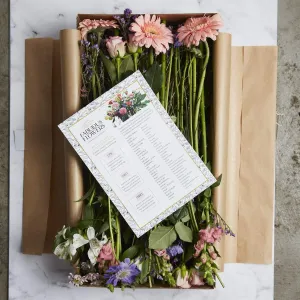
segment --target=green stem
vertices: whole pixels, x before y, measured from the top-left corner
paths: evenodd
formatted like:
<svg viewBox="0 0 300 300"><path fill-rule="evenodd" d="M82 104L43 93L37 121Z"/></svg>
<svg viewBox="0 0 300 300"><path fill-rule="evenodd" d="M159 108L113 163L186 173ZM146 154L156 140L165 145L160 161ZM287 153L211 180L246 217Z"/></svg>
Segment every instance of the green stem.
<svg viewBox="0 0 300 300"><path fill-rule="evenodd" d="M161 55L162 61L161 68L162 66L162 79L160 95L160 99L163 106L164 108L165 106L165 93L166 77L166 54L162 53Z"/></svg>
<svg viewBox="0 0 300 300"><path fill-rule="evenodd" d="M154 54L152 46L149 50L149 65L152 66L154 62Z"/></svg>
<svg viewBox="0 0 300 300"><path fill-rule="evenodd" d="M96 77L98 92L98 96L102 95L101 94L101 87L99 75L96 73Z"/></svg>
<svg viewBox="0 0 300 300"><path fill-rule="evenodd" d="M108 199L108 207L109 223L109 228L111 241L112 247L112 248L115 252L114 244L114 240L113 229L112 225L111 210L111 202L109 196Z"/></svg>
<svg viewBox="0 0 300 300"><path fill-rule="evenodd" d="M218 279L223 288L225 288L225 286L217 272L214 271L214 273Z"/></svg>
<svg viewBox="0 0 300 300"><path fill-rule="evenodd" d="M185 65L182 77L181 78L181 92L180 115L180 127L183 128L184 128L183 120L184 112L184 101L185 89L185 85L186 73L188 65L188 58L186 55Z"/></svg>
<svg viewBox="0 0 300 300"><path fill-rule="evenodd" d="M152 260L152 251L153 250L149 249L149 268L148 270L149 274L148 279L149 283L149 287L152 288L152 278L150 274L151 270Z"/></svg>
<svg viewBox="0 0 300 300"><path fill-rule="evenodd" d="M92 87L93 95L93 99L94 101L97 97L96 86L96 82L95 82L96 80L95 71L93 71L92 80Z"/></svg>
<svg viewBox="0 0 300 300"><path fill-rule="evenodd" d="M133 56L134 66L134 70L137 71L138 69L138 53L134 53Z"/></svg>
<svg viewBox="0 0 300 300"><path fill-rule="evenodd" d="M116 251L116 257L118 261L120 256L121 250L121 231L119 217L117 214L116 218L116 222L117 234Z"/></svg>
<svg viewBox="0 0 300 300"><path fill-rule="evenodd" d="M192 68L193 77L192 75L193 81L193 105L197 104L196 103L197 84L197 60L195 56L193 59L192 67L193 69Z"/></svg>
<svg viewBox="0 0 300 300"><path fill-rule="evenodd" d="M169 97L170 83L171 79L172 67L173 60L174 50L172 47L170 50L169 63L168 76L167 80L167 84L165 98L165 108L167 111L168 107L168 101L169 103L168 99Z"/></svg>
<svg viewBox="0 0 300 300"><path fill-rule="evenodd" d="M201 98L204 88L204 83L206 75L206 68L208 63L209 57L209 47L207 42L205 40L204 45L205 43L206 53L205 59L204 61L202 74L200 82L196 104L195 110L194 121L194 132L195 148L194 146L195 151L199 154L198 141L198 135L199 137L198 130L198 123L200 107L202 101L201 100L202 96ZM197 138L197 142L196 140Z"/></svg>
<svg viewBox="0 0 300 300"><path fill-rule="evenodd" d="M198 232L199 230L198 226L194 212L193 205L192 201L191 200L188 204L188 208L189 214L191 220L192 226L194 230L194 231Z"/></svg>
<svg viewBox="0 0 300 300"><path fill-rule="evenodd" d="M121 60L118 56L116 59L116 67L117 77L117 81L120 82L120 70Z"/></svg>
<svg viewBox="0 0 300 300"><path fill-rule="evenodd" d="M193 148L194 144L193 137L193 107L192 90L193 85L192 80L192 70L191 68L192 64L192 60L193 59L189 58L190 60L188 74L189 92L189 128L190 142Z"/></svg>
<svg viewBox="0 0 300 300"><path fill-rule="evenodd" d="M207 143L206 128L206 124L205 105L205 98L204 87L203 89L201 103L200 107L201 119L201 125L202 143L202 158L204 163L207 164Z"/></svg>
<svg viewBox="0 0 300 300"><path fill-rule="evenodd" d="M89 204L87 205L91 206L96 192L96 188L94 188L90 198Z"/></svg>
<svg viewBox="0 0 300 300"><path fill-rule="evenodd" d="M180 95L179 91L178 74L178 62L179 50L177 47L175 50L174 71L175 83L175 88L177 104L177 118L176 120L178 128L182 131L184 129L180 127Z"/></svg>

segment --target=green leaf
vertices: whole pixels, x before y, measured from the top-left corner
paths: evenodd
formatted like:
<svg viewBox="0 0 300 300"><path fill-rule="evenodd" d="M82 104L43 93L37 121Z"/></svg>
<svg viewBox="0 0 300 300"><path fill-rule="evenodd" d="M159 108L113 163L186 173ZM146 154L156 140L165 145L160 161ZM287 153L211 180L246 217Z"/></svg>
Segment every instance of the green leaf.
<svg viewBox="0 0 300 300"><path fill-rule="evenodd" d="M134 245L132 246L125 251L123 253L121 257L122 262L125 258L127 258L132 259L137 256L140 250L140 247L138 245Z"/></svg>
<svg viewBox="0 0 300 300"><path fill-rule="evenodd" d="M84 208L83 216L83 220L93 220L94 218L94 210L92 206L88 205L87 204Z"/></svg>
<svg viewBox="0 0 300 300"><path fill-rule="evenodd" d="M113 62L103 54L103 53L100 49L99 54L106 70L111 80L112 84L115 84L116 82L117 75L116 72L116 68Z"/></svg>
<svg viewBox="0 0 300 300"><path fill-rule="evenodd" d="M127 244L128 244L131 239L132 241L133 235L134 233L132 231L130 227L127 227L124 232L123 234L122 232L122 236L126 245Z"/></svg>
<svg viewBox="0 0 300 300"><path fill-rule="evenodd" d="M104 222L100 228L99 233L98 231L99 235L103 233L104 232L109 229L109 224L107 220L106 222Z"/></svg>
<svg viewBox="0 0 300 300"><path fill-rule="evenodd" d="M78 200L74 201L77 202L83 201L89 198L93 192L93 191L95 187L95 182L94 180L90 188L83 197L82 197Z"/></svg>
<svg viewBox="0 0 300 300"><path fill-rule="evenodd" d="M185 225L181 222L177 222L175 226L175 229L181 240L192 243L193 239L193 235L192 231L189 227Z"/></svg>
<svg viewBox="0 0 300 300"><path fill-rule="evenodd" d="M211 196L211 189L209 188L204 191L204 195L206 198L210 198Z"/></svg>
<svg viewBox="0 0 300 300"><path fill-rule="evenodd" d="M125 57L127 58L122 59L122 62L120 66L120 70L121 80L125 79L126 78L134 72L134 64L131 56Z"/></svg>
<svg viewBox="0 0 300 300"><path fill-rule="evenodd" d="M193 255L195 251L194 246L194 245L190 243L189 245L188 243L185 249L184 257L185 261L186 262L193 258Z"/></svg>
<svg viewBox="0 0 300 300"><path fill-rule="evenodd" d="M177 236L175 231L174 226L170 227L164 226L159 226L150 233L149 240L149 248L152 249L165 249L169 247L176 240Z"/></svg>
<svg viewBox="0 0 300 300"><path fill-rule="evenodd" d="M143 283L147 276L148 276L149 272L149 258L147 258L143 261L142 266L140 278L141 283Z"/></svg>
<svg viewBox="0 0 300 300"><path fill-rule="evenodd" d="M217 179L217 181L210 187L213 188L218 187L221 183L222 177L222 173Z"/></svg>
<svg viewBox="0 0 300 300"><path fill-rule="evenodd" d="M148 69L144 76L146 80L156 95L161 89L162 83L162 70L160 65L156 62L154 62L152 66Z"/></svg>
<svg viewBox="0 0 300 300"><path fill-rule="evenodd" d="M84 220L80 220L77 225L78 228L82 230L85 229L86 229L91 226L94 226L94 220L92 219L86 219Z"/></svg>
<svg viewBox="0 0 300 300"><path fill-rule="evenodd" d="M181 219L182 223L183 221L184 223L189 221L190 219L190 217L188 213L186 216Z"/></svg>

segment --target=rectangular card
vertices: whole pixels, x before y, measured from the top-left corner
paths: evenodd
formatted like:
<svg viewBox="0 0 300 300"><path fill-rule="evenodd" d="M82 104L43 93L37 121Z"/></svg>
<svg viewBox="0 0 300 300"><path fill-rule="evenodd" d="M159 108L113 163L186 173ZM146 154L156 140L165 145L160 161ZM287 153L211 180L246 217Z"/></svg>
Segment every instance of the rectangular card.
<svg viewBox="0 0 300 300"><path fill-rule="evenodd" d="M61 130L132 229L138 238L199 194L215 182L216 180L171 119L146 81L141 73L137 71L59 125Z"/></svg>

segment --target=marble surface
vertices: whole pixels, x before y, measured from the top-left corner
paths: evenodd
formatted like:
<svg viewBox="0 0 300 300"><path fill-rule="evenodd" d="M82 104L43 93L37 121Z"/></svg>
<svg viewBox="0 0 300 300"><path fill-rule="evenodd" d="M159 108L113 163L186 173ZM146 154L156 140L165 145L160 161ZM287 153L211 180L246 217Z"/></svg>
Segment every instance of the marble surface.
<svg viewBox="0 0 300 300"><path fill-rule="evenodd" d="M131 0L88 0L84 1L72 0L11 0L11 69L10 136L10 202L9 289L9 299L31 299L35 300L44 299L78 299L85 298L90 300L97 299L138 299L178 299L182 297L193 299L205 298L211 300L221 300L225 299L238 300L273 300L273 265L225 264L225 272L221 275L226 286L225 290L219 286L214 290L126 290L125 292L117 291L112 295L107 289L83 288L74 288L67 283L67 275L70 270L69 266L52 255L34 256L23 255L21 251L23 174L24 154L23 142L24 136L24 39L35 37L58 37L59 30L65 28L74 28L77 13L120 13L127 7L134 8L134 12L141 13L149 12L155 13L220 12L226 25L222 30L233 34L233 45L277 45L277 0L188 0L182 1L162 0L141 1Z"/></svg>

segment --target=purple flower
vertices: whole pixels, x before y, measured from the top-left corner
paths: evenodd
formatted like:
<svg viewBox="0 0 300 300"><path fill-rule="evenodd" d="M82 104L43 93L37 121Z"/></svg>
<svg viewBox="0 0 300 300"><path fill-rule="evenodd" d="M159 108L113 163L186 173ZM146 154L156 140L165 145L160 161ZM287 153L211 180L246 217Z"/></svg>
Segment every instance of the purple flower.
<svg viewBox="0 0 300 300"><path fill-rule="evenodd" d="M167 248L167 252L170 257L173 257L183 253L183 248L179 245L174 245L172 246L171 246Z"/></svg>
<svg viewBox="0 0 300 300"><path fill-rule="evenodd" d="M105 273L103 278L108 279L105 284L112 284L113 286L117 286L118 282L122 282L121 283L126 285L130 285L134 283L136 278L140 273L140 271L135 264L131 264L129 258L127 258L117 266L111 266Z"/></svg>
<svg viewBox="0 0 300 300"><path fill-rule="evenodd" d="M177 48L183 45L182 42L179 41L177 35L174 35L174 47Z"/></svg>
<svg viewBox="0 0 300 300"><path fill-rule="evenodd" d="M94 49L98 52L99 51L99 47L98 44L96 44L92 46L92 49Z"/></svg>
<svg viewBox="0 0 300 300"><path fill-rule="evenodd" d="M132 11L132 10L128 8L124 10L124 15L126 19L129 19L131 17Z"/></svg>
<svg viewBox="0 0 300 300"><path fill-rule="evenodd" d="M87 65L88 63L87 57L85 53L82 53L81 56L81 61L83 65Z"/></svg>

